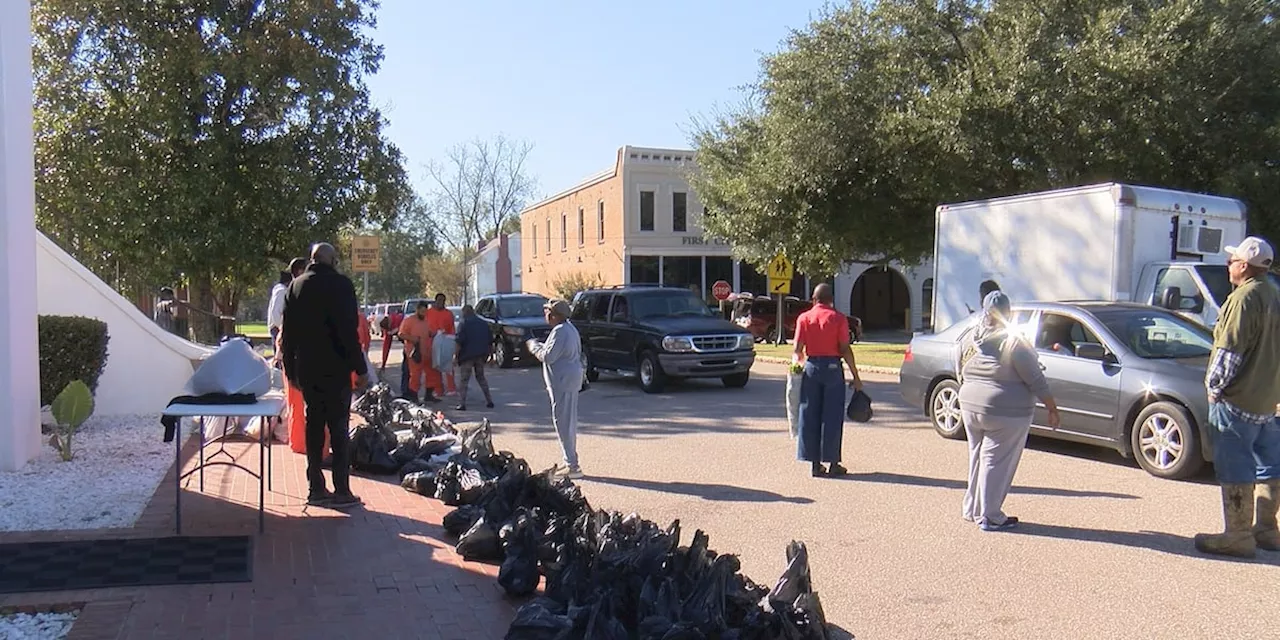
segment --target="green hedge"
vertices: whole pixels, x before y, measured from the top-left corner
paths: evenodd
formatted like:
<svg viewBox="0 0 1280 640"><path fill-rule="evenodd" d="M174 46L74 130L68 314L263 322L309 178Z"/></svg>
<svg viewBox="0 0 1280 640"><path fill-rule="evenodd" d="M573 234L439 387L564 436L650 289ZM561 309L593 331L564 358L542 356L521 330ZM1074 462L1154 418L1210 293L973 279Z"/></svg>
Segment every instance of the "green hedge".
<svg viewBox="0 0 1280 640"><path fill-rule="evenodd" d="M107 361L109 336L106 323L96 319L76 316L38 316L38 331L41 405L46 407L71 381L80 380L86 384L91 391L96 391L99 379Z"/></svg>

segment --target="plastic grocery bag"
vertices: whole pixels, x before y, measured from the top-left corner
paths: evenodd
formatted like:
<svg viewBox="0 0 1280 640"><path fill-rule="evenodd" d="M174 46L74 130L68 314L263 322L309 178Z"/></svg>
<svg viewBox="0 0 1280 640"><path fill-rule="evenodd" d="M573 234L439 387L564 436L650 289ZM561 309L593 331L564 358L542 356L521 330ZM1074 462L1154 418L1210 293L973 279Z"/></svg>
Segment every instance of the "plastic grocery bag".
<svg viewBox="0 0 1280 640"><path fill-rule="evenodd" d="M870 397L863 391L859 390L854 392L846 408L846 417L852 421L862 423L870 422L873 417L873 411Z"/></svg>
<svg viewBox="0 0 1280 640"><path fill-rule="evenodd" d="M786 386L786 403L789 431L792 438L796 438L799 432L801 389L803 374L794 370L799 365L792 365L792 370L788 374Z"/></svg>
<svg viewBox="0 0 1280 640"><path fill-rule="evenodd" d="M444 334L436 334L432 341L432 360L431 367L439 371L446 371L452 369L452 363L456 348L456 341L454 335Z"/></svg>
<svg viewBox="0 0 1280 640"><path fill-rule="evenodd" d="M199 396L209 394L249 394L260 396L270 392L272 380L271 368L265 359L256 353L246 340L232 339L223 344L198 367L187 384L187 395Z"/></svg>

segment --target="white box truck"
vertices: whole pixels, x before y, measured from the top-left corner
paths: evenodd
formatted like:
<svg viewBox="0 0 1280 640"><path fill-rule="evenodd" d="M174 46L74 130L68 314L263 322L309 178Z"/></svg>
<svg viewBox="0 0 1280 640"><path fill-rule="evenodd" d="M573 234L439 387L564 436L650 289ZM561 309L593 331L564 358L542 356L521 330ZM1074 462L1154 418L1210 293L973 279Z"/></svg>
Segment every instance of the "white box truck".
<svg viewBox="0 0 1280 640"><path fill-rule="evenodd" d="M1228 277L1224 247L1237 244L1246 236L1246 212L1243 202L1231 198L1114 183L1094 185L940 206L936 209L933 326L940 331L981 307L981 288L990 281L1017 302L1090 300L1133 301L1174 309L1211 327L1217 322L1220 306L1232 289Z"/></svg>

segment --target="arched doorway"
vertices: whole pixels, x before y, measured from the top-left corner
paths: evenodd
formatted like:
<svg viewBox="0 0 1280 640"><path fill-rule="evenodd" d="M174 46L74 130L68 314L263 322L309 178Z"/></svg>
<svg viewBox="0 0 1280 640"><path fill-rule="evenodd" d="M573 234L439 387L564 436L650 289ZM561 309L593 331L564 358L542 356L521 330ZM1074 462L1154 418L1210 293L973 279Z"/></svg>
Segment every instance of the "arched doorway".
<svg viewBox="0 0 1280 640"><path fill-rule="evenodd" d="M864 331L906 330L911 311L911 297L908 282L899 272L884 266L870 268L863 272L854 283L850 296L851 314L861 319Z"/></svg>

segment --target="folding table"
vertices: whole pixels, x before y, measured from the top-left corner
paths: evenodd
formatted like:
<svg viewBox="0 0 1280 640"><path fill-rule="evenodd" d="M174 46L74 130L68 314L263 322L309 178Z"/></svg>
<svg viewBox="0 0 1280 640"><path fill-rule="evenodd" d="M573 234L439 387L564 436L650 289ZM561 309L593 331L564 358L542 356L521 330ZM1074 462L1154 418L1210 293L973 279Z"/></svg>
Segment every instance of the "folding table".
<svg viewBox="0 0 1280 640"><path fill-rule="evenodd" d="M180 430L175 440L175 517L177 534L181 535L181 481L193 473L200 473L200 488L203 492L203 469L208 466L231 466L242 470L259 480L259 532L263 533L265 526L264 506L266 489L270 486L270 453L271 427L264 423L259 431L259 473L236 462L224 447L215 452L206 461L203 450L207 446L204 421L201 420L200 431L199 465L182 474L181 457L182 439ZM173 404L163 410L161 415L180 417L271 418L280 416L285 406L285 399L279 392L273 392L261 397L253 404ZM219 454L227 456L229 461L212 460ZM227 436L224 426L224 433L212 442L220 442Z"/></svg>

